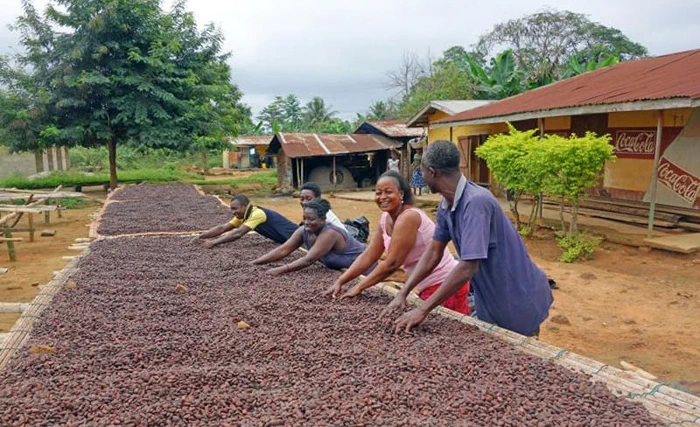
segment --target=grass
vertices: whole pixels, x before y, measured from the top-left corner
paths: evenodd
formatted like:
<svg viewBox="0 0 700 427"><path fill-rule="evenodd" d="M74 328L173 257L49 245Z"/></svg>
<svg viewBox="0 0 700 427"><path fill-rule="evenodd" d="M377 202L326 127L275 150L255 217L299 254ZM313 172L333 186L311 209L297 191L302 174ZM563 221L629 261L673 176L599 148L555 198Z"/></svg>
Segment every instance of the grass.
<svg viewBox="0 0 700 427"><path fill-rule="evenodd" d="M270 189L275 185L277 180L276 171L272 170L259 172L246 177L236 177L228 179L206 180L199 175L169 168L147 169L118 171L119 184L140 182L153 183L180 182L198 185L225 185L236 186L246 184L257 184L266 189ZM105 172L100 172L93 175L87 175L76 172L71 171L67 172L55 172L47 176L33 179L19 176L13 176L0 181L0 188L35 189L51 189L61 186L67 189L79 186L89 186L104 185L109 183L109 175Z"/></svg>
<svg viewBox="0 0 700 427"><path fill-rule="evenodd" d="M55 188L62 185L64 188L68 188L82 186L104 185L109 183L109 175L105 172L100 172L93 175L88 175L76 172L55 172L47 176L31 179L20 176L13 176L0 180L0 187L5 188L34 189ZM171 182L184 181L188 179L197 179L198 175L175 170L165 169L145 169L141 170L134 170L122 171L118 173L119 183L148 182L154 183L161 182Z"/></svg>
<svg viewBox="0 0 700 427"><path fill-rule="evenodd" d="M208 180L204 179L188 179L183 181L185 182L197 185L225 185L236 186L244 184L258 184L262 187L269 188L273 187L277 182L277 174L275 170L269 170L267 171L261 171L246 177L238 177L227 179Z"/></svg>

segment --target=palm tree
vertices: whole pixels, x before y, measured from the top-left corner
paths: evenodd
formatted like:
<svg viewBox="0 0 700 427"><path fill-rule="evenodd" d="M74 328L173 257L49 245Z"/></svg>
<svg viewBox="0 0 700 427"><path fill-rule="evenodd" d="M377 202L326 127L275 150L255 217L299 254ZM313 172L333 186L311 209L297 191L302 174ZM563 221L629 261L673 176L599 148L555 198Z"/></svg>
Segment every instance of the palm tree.
<svg viewBox="0 0 700 427"><path fill-rule="evenodd" d="M305 128L310 128L324 122L332 120L337 113L337 111L331 110L331 105L326 105L323 98L316 96L303 107L302 116Z"/></svg>
<svg viewBox="0 0 700 427"><path fill-rule="evenodd" d="M387 120L390 118L391 112L389 111L389 107L386 102L382 101L378 101L370 106L368 116L371 120Z"/></svg>

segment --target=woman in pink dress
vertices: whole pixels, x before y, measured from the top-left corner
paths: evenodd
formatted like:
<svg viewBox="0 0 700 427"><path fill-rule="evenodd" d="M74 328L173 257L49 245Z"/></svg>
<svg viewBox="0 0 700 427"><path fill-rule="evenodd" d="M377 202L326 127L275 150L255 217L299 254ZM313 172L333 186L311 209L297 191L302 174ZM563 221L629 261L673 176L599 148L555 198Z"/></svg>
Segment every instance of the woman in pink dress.
<svg viewBox="0 0 700 427"><path fill-rule="evenodd" d="M379 226L368 247L326 292L342 299L357 296L364 290L384 281L401 267L410 275L420 258L432 241L435 225L423 210L414 207L413 195L410 186L400 174L394 171L388 171L380 177L375 189L375 202L382 211ZM420 298L425 300L436 291L457 263L446 248L441 261L429 276L416 286ZM464 314L469 314L469 305L468 301L469 283L466 283L462 289L442 304L445 307ZM386 251L386 257L372 272L343 294L343 286L359 276L379 260Z"/></svg>

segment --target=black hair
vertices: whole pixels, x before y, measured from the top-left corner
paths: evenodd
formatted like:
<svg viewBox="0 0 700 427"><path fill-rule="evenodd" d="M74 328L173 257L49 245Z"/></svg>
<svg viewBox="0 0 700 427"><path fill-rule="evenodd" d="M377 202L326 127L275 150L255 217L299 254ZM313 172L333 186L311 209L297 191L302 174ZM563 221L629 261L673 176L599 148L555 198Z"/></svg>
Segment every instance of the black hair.
<svg viewBox="0 0 700 427"><path fill-rule="evenodd" d="M244 205L248 205L250 202L249 198L247 196L241 194L234 196L231 200L231 202L236 201L237 201Z"/></svg>
<svg viewBox="0 0 700 427"><path fill-rule="evenodd" d="M446 140L438 140L428 145L424 152L421 160L423 165L427 168L432 168L437 171L448 174L459 173L460 154L459 150L455 144Z"/></svg>
<svg viewBox="0 0 700 427"><path fill-rule="evenodd" d="M322 194L320 186L317 183L313 182L308 182L304 184L303 185L300 191L307 190L311 190L316 198L321 197Z"/></svg>
<svg viewBox="0 0 700 427"><path fill-rule="evenodd" d="M400 173L396 171L390 170L382 174L379 179L385 178L386 177L394 179L397 183L399 188L403 193L403 200L402 198L404 204L413 205L414 203L414 196L410 187L407 181Z"/></svg>
<svg viewBox="0 0 700 427"><path fill-rule="evenodd" d="M304 204L304 209L310 209L315 211L319 217L325 219L326 215L331 208L330 204L327 200L323 199L316 199Z"/></svg>

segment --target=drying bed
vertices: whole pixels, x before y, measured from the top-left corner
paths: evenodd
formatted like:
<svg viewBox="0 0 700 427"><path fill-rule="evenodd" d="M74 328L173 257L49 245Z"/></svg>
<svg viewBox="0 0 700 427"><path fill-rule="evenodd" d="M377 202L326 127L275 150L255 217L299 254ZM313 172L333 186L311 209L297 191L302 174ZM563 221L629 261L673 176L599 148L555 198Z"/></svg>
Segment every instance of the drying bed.
<svg viewBox="0 0 700 427"><path fill-rule="evenodd" d="M231 220L232 215L229 209L221 204L216 198L199 194L192 185L174 184L176 185L146 185L126 186L117 190L109 199L99 220L99 226L97 231L100 235L109 236L144 233L192 232L204 230Z"/></svg>
<svg viewBox="0 0 700 427"><path fill-rule="evenodd" d="M237 242L207 250L183 237L118 238L94 242L67 287L55 296L51 305L36 322L27 345L13 357L0 379L0 425L110 424L141 425L540 425L544 426L587 425L609 426L660 425L641 405L612 395L603 384L590 382L588 378L523 352L472 327L433 314L413 335L391 335L386 321L377 317L389 298L373 291L353 301L336 302L320 295L338 273L318 267L276 278L249 263L273 246L258 236L250 235Z"/></svg>

